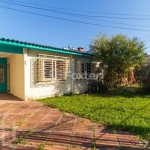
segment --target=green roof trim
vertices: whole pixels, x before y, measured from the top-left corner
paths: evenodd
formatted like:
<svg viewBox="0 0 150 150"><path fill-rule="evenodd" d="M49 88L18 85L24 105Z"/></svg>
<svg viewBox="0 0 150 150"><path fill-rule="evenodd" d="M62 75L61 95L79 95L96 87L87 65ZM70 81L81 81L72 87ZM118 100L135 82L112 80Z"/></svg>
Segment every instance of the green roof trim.
<svg viewBox="0 0 150 150"><path fill-rule="evenodd" d="M3 45L17 47L24 48L28 48L36 50L40 50L52 52L61 53L66 54L80 56L91 57L94 55L86 53L82 52L80 52L72 50L68 50L54 47L42 45L37 44L33 43L24 42L20 41L7 39L3 38L1 38L0 41L0 45Z"/></svg>

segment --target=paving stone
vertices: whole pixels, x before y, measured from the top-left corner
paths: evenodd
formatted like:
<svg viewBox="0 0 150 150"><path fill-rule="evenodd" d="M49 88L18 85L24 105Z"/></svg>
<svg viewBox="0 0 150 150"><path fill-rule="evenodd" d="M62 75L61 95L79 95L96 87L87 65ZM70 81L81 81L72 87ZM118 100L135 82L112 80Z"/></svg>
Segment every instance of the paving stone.
<svg viewBox="0 0 150 150"><path fill-rule="evenodd" d="M35 126L34 129L36 131L41 131L39 132L44 131L42 132L46 131L50 131L53 130L54 126L55 126L55 122L41 122Z"/></svg>
<svg viewBox="0 0 150 150"><path fill-rule="evenodd" d="M62 122L75 121L76 117L72 115L62 115L62 117L60 121L61 122Z"/></svg>
<svg viewBox="0 0 150 150"><path fill-rule="evenodd" d="M7 106L11 104L6 103L5 104L1 104L0 106L0 110L2 108L3 109L5 107L9 107Z"/></svg>
<svg viewBox="0 0 150 150"><path fill-rule="evenodd" d="M0 111L0 115L6 114L6 113L11 110L8 109L1 109Z"/></svg>
<svg viewBox="0 0 150 150"><path fill-rule="evenodd" d="M90 120L83 118L78 117L77 120L77 124L80 123L86 124L87 123L92 123Z"/></svg>
<svg viewBox="0 0 150 150"><path fill-rule="evenodd" d="M77 123L79 124L76 124L74 131L85 131L92 132L93 130L93 125L91 123L85 124L79 123L81 124Z"/></svg>
<svg viewBox="0 0 150 150"><path fill-rule="evenodd" d="M35 113L35 110L33 109L26 109L28 110L24 110L20 111L19 115L24 115L29 114L30 115Z"/></svg>
<svg viewBox="0 0 150 150"><path fill-rule="evenodd" d="M45 111L50 112L48 111L54 110L52 108L44 105L41 107L40 105L40 111ZM34 108L34 107L33 106L33 108Z"/></svg>
<svg viewBox="0 0 150 150"><path fill-rule="evenodd" d="M101 150L124 150L123 148L121 149L122 148L118 146L116 147L111 146L109 147L101 147L96 149L99 150L97 149ZM125 149L126 150L126 147Z"/></svg>
<svg viewBox="0 0 150 150"><path fill-rule="evenodd" d="M19 106L15 105L17 104L11 103L6 103L1 105L0 103L0 110L7 109L13 109Z"/></svg>
<svg viewBox="0 0 150 150"><path fill-rule="evenodd" d="M119 142L118 144L116 136L115 134L103 133L105 134L95 134L96 142L96 147L109 146L107 145L112 146L119 146Z"/></svg>
<svg viewBox="0 0 150 150"><path fill-rule="evenodd" d="M30 122L24 122L22 125L17 128L17 130L27 130L27 131L34 128L37 124L38 123Z"/></svg>
<svg viewBox="0 0 150 150"><path fill-rule="evenodd" d="M127 147L134 146L135 147L136 146L140 146L140 143L138 142L140 142L136 137L129 134L116 134L117 137L119 141L121 146L129 146Z"/></svg>
<svg viewBox="0 0 150 150"><path fill-rule="evenodd" d="M75 121L74 120L70 120L72 121L60 122L55 126L54 130L57 131L66 131L67 130L68 131L72 131L74 127Z"/></svg>
<svg viewBox="0 0 150 150"><path fill-rule="evenodd" d="M75 145L71 145L70 149L73 150L93 150L93 148L86 147Z"/></svg>
<svg viewBox="0 0 150 150"><path fill-rule="evenodd" d="M50 134L51 133L45 133L33 132L29 134L24 140L26 142L23 142L27 145L37 146L47 141Z"/></svg>
<svg viewBox="0 0 150 150"><path fill-rule="evenodd" d="M135 136L131 135L127 132L120 131L114 134L103 125L91 122L90 120L78 117L72 114L62 112L57 109L46 106L44 104L34 101L30 101L26 102L22 101L15 101L7 102L2 100L2 103L0 100L0 136L1 140L3 135L7 139L5 144L9 144L9 146L4 145L0 147L0 150L5 150L14 149L10 145L18 138L24 136L31 128L32 132L24 139L24 144L17 146L16 150L24 150L29 149L33 150L38 148L39 145L47 141L46 145L44 149L47 150L64 150L69 148L71 150L78 150L82 149L89 150L93 149L93 128L95 132L94 136L95 136L96 140L96 145L97 149L106 150L119 150L119 148L124 147L128 150L132 149L136 150L140 149L140 143L139 145L140 140ZM14 131L11 131L13 127L16 128L16 137L12 135L14 135ZM11 99L9 94L8 98L4 93L4 99ZM24 121L21 125L17 127L20 120ZM5 124L2 127L2 119L4 119ZM0 99L2 99L1 94L0 95ZM120 143L121 147L118 147Z"/></svg>
<svg viewBox="0 0 150 150"><path fill-rule="evenodd" d="M22 121L26 119L27 118L29 117L26 115L17 115L12 117L11 116L10 121L14 122L18 122L22 120Z"/></svg>
<svg viewBox="0 0 150 150"><path fill-rule="evenodd" d="M103 131L107 130L105 126L100 124L94 124L96 123L93 124L95 132L98 133L105 132ZM108 130L107 133L109 132Z"/></svg>
<svg viewBox="0 0 150 150"><path fill-rule="evenodd" d="M10 111L6 113L9 114L13 115L16 114L14 115L20 114L20 112L24 111L21 109L16 109L12 110L8 110Z"/></svg>
<svg viewBox="0 0 150 150"><path fill-rule="evenodd" d="M29 116L28 117L26 121L27 122L32 122L39 123L41 121L43 121L41 120L45 117L44 113L43 115L39 114L41 115L35 114L37 115Z"/></svg>
<svg viewBox="0 0 150 150"><path fill-rule="evenodd" d="M52 115L57 115L61 116L63 113L57 110L53 110L49 113Z"/></svg>
<svg viewBox="0 0 150 150"><path fill-rule="evenodd" d="M30 109L34 109L37 110L38 109L42 109L40 108L44 106L42 105L36 105L36 103L34 107L33 105Z"/></svg>
<svg viewBox="0 0 150 150"><path fill-rule="evenodd" d="M0 146L0 150L13 150L13 147L11 146Z"/></svg>
<svg viewBox="0 0 150 150"><path fill-rule="evenodd" d="M58 145L50 146L46 145L44 148L44 150L68 150L68 146L62 146Z"/></svg>
<svg viewBox="0 0 150 150"><path fill-rule="evenodd" d="M42 121L49 122L53 121L57 121L60 117L62 115L54 115L50 113L51 114L46 115L45 118L44 117Z"/></svg>
<svg viewBox="0 0 150 150"><path fill-rule="evenodd" d="M25 134L29 133L24 131L18 131L20 132L16 131L18 132L12 132L14 131L10 132L6 135L5 140L5 144L10 145L15 144L13 143L17 142L18 139L23 137L27 135Z"/></svg>
<svg viewBox="0 0 150 150"><path fill-rule="evenodd" d="M92 122L86 119L82 118L78 118L77 121L76 125L74 129L74 131L79 131L77 132L82 131L93 132L93 128L94 126Z"/></svg>
<svg viewBox="0 0 150 150"><path fill-rule="evenodd" d="M2 120L7 121L5 122L10 121L11 118L15 116L15 114L6 114L5 116L4 114Z"/></svg>
<svg viewBox="0 0 150 150"><path fill-rule="evenodd" d="M16 150L37 150L37 147L35 146L18 146L18 147L14 149Z"/></svg>
<svg viewBox="0 0 150 150"><path fill-rule="evenodd" d="M41 115L46 115L44 116L48 115L51 110L39 110L37 113Z"/></svg>
<svg viewBox="0 0 150 150"><path fill-rule="evenodd" d="M56 132L56 131L52 133L48 139L48 143L46 144L51 145L55 144L54 145L56 144L63 145L69 145L70 144L72 132Z"/></svg>
<svg viewBox="0 0 150 150"><path fill-rule="evenodd" d="M75 132L72 137L71 144L74 145L84 146L89 147L93 147L93 139L94 141L93 134L92 133L82 132Z"/></svg>

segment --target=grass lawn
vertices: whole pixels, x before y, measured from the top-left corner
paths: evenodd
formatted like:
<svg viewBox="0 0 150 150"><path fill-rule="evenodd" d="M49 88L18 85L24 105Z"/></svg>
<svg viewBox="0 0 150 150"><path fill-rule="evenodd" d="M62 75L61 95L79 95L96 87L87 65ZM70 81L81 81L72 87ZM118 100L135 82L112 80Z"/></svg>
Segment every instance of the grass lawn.
<svg viewBox="0 0 150 150"><path fill-rule="evenodd" d="M129 131L145 139L150 139L150 95L144 96L128 93L126 92L122 94L110 95L90 95L86 94L65 96L41 99L39 101L49 106L55 107L61 109L59 110L75 114L79 116L87 118L95 122L101 123L115 130L119 129Z"/></svg>

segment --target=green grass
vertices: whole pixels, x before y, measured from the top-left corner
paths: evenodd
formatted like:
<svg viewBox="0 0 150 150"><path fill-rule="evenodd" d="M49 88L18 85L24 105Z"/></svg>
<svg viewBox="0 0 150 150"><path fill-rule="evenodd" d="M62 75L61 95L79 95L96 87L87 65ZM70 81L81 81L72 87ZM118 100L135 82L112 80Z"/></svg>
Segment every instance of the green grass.
<svg viewBox="0 0 150 150"><path fill-rule="evenodd" d="M87 118L95 122L101 123L114 130L122 130L129 131L145 139L150 139L150 95L145 96L139 95L135 95L137 94L126 92L122 92L124 93L119 94L121 93L110 95L88 95L88 94L65 96L51 98L47 98L39 100L41 102L49 106L55 107L61 109L59 110L75 114L79 116Z"/></svg>

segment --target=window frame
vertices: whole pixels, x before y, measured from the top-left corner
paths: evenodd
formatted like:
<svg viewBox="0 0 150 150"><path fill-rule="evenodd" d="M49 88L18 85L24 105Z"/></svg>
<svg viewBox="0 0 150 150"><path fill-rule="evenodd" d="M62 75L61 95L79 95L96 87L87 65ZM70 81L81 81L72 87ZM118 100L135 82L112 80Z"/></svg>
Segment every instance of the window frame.
<svg viewBox="0 0 150 150"><path fill-rule="evenodd" d="M82 80L89 80L89 74L90 74L92 73L92 63L94 63L90 60L86 59L76 59L75 61L80 61L80 63L81 67L80 65L81 71L80 72L81 74L86 72L87 72L87 75L86 79L84 76L84 79L80 79ZM87 70L87 64L90 63L91 66L89 67L91 67L90 70L91 68L90 73L88 73ZM77 65L76 67L77 63L75 62L75 66L76 70L75 68L75 73L79 74L79 72L77 70ZM83 69L82 66L83 64L84 66L84 71L81 69ZM77 78L78 81L80 78Z"/></svg>
<svg viewBox="0 0 150 150"><path fill-rule="evenodd" d="M37 70L38 74L37 81L40 82L51 82L55 81L53 82L60 81L66 81L67 79L67 75L69 71L70 67L69 65L70 59L69 57L57 56L53 55L49 55L39 54L37 58ZM52 64L50 72L52 72L52 73L48 75L52 77L50 78L45 78L45 61L51 61L51 66ZM57 72L57 68L60 68L61 68L62 74L62 78L58 79L58 75L59 76ZM60 65L62 67L58 67L60 66L57 67L57 61L60 63L60 62L64 62ZM40 69L42 64L42 68L40 71L39 67Z"/></svg>
<svg viewBox="0 0 150 150"><path fill-rule="evenodd" d="M2 75L1 73L2 77L2 80L0 80L0 83L4 83L5 82L4 77L4 65L2 64L0 64L1 67L0 68ZM0 76L0 78L1 78L1 77Z"/></svg>
<svg viewBox="0 0 150 150"><path fill-rule="evenodd" d="M85 74L85 70L87 73L87 77L85 78L84 76L84 79L82 78L77 78L77 80L88 80L92 80L94 79L90 79L89 75L93 73L95 74L95 79L97 79L100 75L103 79L104 69L104 67L101 67L101 63L103 62L98 62L86 59L76 59L76 61L79 61L80 61L80 66L81 64L80 68L80 72L79 72L77 67L77 63L75 61L75 69L76 67L75 72L76 73L78 74L81 73L82 74L83 73L82 68L82 64L84 64L84 72ZM88 68L87 64L90 63L91 67L90 65L90 72L87 71L88 70L87 66Z"/></svg>

